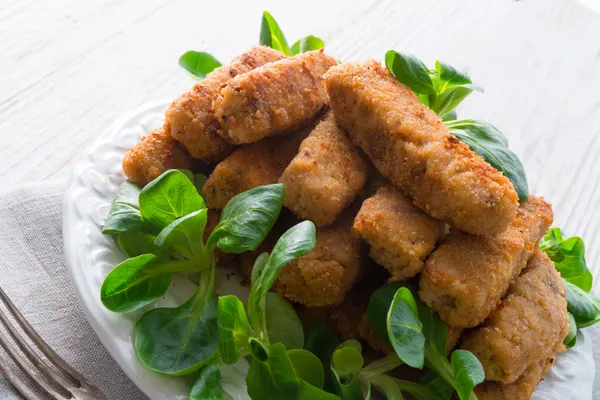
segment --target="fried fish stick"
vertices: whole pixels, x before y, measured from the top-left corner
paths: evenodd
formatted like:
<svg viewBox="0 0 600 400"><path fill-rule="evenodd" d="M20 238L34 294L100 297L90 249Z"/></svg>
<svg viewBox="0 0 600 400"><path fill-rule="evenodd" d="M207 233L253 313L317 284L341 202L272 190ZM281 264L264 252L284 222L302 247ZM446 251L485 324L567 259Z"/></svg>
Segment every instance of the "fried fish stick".
<svg viewBox="0 0 600 400"><path fill-rule="evenodd" d="M331 225L345 208L351 204L363 187L366 181L368 165L361 151L352 144L345 133L336 124L332 114L323 119L302 143L298 153L285 170L279 181L285 185L285 205L301 218L309 219L319 226Z"/></svg>
<svg viewBox="0 0 600 400"><path fill-rule="evenodd" d="M529 199L520 206L516 216L502 232L493 237L471 235L454 230L447 236L445 242L434 251L426 261L420 280L419 296L429 307L439 314L441 319L452 325L465 328L473 327L481 323L498 304L506 292L512 280L519 275L536 248L538 242L548 229L553 219L552 207L540 197L530 195Z"/></svg>
<svg viewBox="0 0 600 400"><path fill-rule="evenodd" d="M531 258L522 274L513 282L499 307L493 311L483 325L463 337L461 348L471 351L482 363L487 380L509 383L516 381L528 367L538 365L548 358L548 349L552 349L558 343L562 343L569 330L569 318L567 313L566 292L560 276L553 263L544 252L537 250Z"/></svg>
<svg viewBox="0 0 600 400"><path fill-rule="evenodd" d="M347 131L354 142L361 147L379 171L393 184L409 195L417 206L433 217L447 222L461 230L474 234L490 234L501 230L514 216L518 207L518 196L510 181L500 172L487 163L465 144L449 133L442 122L433 111L419 102L415 94L407 87L401 84L378 62L372 60L365 63L344 63L330 69L325 76L325 80L331 106L337 122Z"/></svg>
<svg viewBox="0 0 600 400"><path fill-rule="evenodd" d="M321 49L304 53L268 64L236 77L227 82L219 91L213 102L213 109L222 127L219 132L226 141L236 144L252 143L269 136L277 135L307 125L327 104L327 95L323 82L322 75L332 66L337 64L336 60L328 56Z"/></svg>
<svg viewBox="0 0 600 400"><path fill-rule="evenodd" d="M325 324L343 341L353 339L362 340L362 333L360 327L363 316L366 312L369 301L372 294L377 288L385 284L387 273L384 269L367 259L368 264L364 267L369 270L352 289L348 292L343 301L339 304L322 307L298 307L298 314L305 326L314 322L321 322Z"/></svg>
<svg viewBox="0 0 600 400"><path fill-rule="evenodd" d="M144 186L151 181L156 178L169 169L190 169L192 164L191 157L187 153L163 128L159 128L144 137L132 148L125 154L122 163L123 169L130 182Z"/></svg>
<svg viewBox="0 0 600 400"><path fill-rule="evenodd" d="M360 240L345 223L337 223L330 226L317 229L315 247L309 253L285 265L273 287L274 291L292 301L304 304L309 307L320 307L341 303L346 294L358 279L361 271L361 245Z"/></svg>
<svg viewBox="0 0 600 400"><path fill-rule="evenodd" d="M370 256L379 264L383 266L390 272L392 281L400 281L413 276L422 270L425 258L434 250L436 242L440 239L444 231L444 224L428 216L414 206L399 190L388 184L378 190L375 195L364 201L354 221L353 229L357 232L360 237L370 245Z"/></svg>
<svg viewBox="0 0 600 400"><path fill-rule="evenodd" d="M217 68L203 80L195 85L190 91L183 94L172 103L166 111L165 130L183 145L193 157L208 163L220 161L233 151L233 146L225 141L217 132L219 125L212 111L212 101L219 87L237 75L245 73L269 62L276 61L285 57L282 53L264 46L255 46L247 52L232 60L230 64Z"/></svg>
<svg viewBox="0 0 600 400"><path fill-rule="evenodd" d="M305 137L306 132L295 132L295 138L276 138L266 139L260 142L238 148L230 155L218 164L204 185L203 190L208 208L223 209L229 200L236 195L252 188L263 185L277 183L285 168L297 153L300 141Z"/></svg>
<svg viewBox="0 0 600 400"><path fill-rule="evenodd" d="M550 368L555 360L556 354L565 350L564 346L561 342L557 342L550 350L550 356L545 359L541 362L535 365L528 367L521 377L514 382L509 384L505 384L493 381L485 381L474 389L479 400L529 400L535 390L537 385L543 378L546 373Z"/></svg>
<svg viewBox="0 0 600 400"><path fill-rule="evenodd" d="M308 253L284 266L277 280L273 286L273 290L292 301L312 307L319 307L327 305L340 303L357 280L363 268L361 263L363 260L360 240L350 232L351 219L355 215L352 207L333 225L322 228L317 228L315 248ZM240 257L240 262L244 275L250 276L256 258L263 252L270 252L281 235L288 229L300 221L292 212L284 208L277 222L267 237L256 251L243 253ZM369 282L377 278L379 282L383 283L384 278L378 279L378 274L370 269Z"/></svg>
<svg viewBox="0 0 600 400"><path fill-rule="evenodd" d="M374 350L387 355L394 352L393 348L381 340L373 330L367 316L367 309L371 296L376 289L384 285L387 277L385 270L376 264L366 265L369 272L348 293L340 304L314 308L310 307L298 309L298 315L305 326L315 322L325 323L343 341L353 339L366 341ZM447 350L448 354L455 346L463 330L452 326L447 326L448 330Z"/></svg>

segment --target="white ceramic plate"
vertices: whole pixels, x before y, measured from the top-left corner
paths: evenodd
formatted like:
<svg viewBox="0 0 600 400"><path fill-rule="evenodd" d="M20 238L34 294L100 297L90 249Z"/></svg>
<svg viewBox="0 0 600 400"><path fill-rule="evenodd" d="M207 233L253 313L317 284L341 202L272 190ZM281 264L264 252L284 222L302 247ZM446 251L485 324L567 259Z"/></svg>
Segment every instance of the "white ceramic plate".
<svg viewBox="0 0 600 400"><path fill-rule="evenodd" d="M125 179L121 166L122 157L143 135L162 124L164 111L168 103L160 102L140 107L117 121L94 144L87 148L82 159L73 172L72 180L64 202L63 229L65 252L73 286L86 316L102 342L127 375L153 400L185 399L189 390L182 379L160 375L145 368L134 356L132 344L133 321L145 310L132 314L116 314L105 309L100 300L100 288L104 278L111 269L126 258L113 239L101 234L101 228L108 213L110 204L119 186ZM579 334L577 346L560 356L545 380L539 386L533 398L538 400L591 399L595 371L590 337ZM156 305L161 306L174 306L180 304L191 295L195 287L185 279L176 277L173 286ZM237 398L241 399L248 398L239 386L240 379L247 365L240 365L222 371L225 389L231 394L238 393ZM217 285L217 292L221 294L230 293L245 296L245 290L234 277L226 278L223 273Z"/></svg>

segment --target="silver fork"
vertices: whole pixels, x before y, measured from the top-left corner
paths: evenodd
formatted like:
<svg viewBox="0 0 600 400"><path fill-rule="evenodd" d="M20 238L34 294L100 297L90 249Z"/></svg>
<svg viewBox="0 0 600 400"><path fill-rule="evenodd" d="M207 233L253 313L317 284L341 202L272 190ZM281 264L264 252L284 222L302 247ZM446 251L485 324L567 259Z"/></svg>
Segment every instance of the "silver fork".
<svg viewBox="0 0 600 400"><path fill-rule="evenodd" d="M58 373L33 350L11 323L6 314L0 308L0 320L30 362L34 367L28 364L25 359L3 333L0 331L0 344L28 377L37 384L43 393L48 394L44 398L60 400L106 400L105 396L98 388L91 384L54 352L25 319L0 287L0 299L29 338L45 356L62 374ZM33 391L8 368L4 360L0 360L0 371L22 396L28 400L40 400L40 396Z"/></svg>

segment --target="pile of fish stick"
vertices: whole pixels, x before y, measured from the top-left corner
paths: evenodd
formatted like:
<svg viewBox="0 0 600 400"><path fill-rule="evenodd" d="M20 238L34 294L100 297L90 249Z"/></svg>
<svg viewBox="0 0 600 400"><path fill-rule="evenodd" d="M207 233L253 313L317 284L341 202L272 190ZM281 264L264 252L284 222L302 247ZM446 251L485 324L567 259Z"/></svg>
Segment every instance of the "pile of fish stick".
<svg viewBox="0 0 600 400"><path fill-rule="evenodd" d="M486 381L475 389L479 399L528 399L563 347L562 343L569 330L564 286L550 259L538 250L538 243L553 222L552 206L534 194L521 204L510 181L447 131L439 117L376 61L339 63L321 49L288 57L268 47L256 46L215 71L172 102L166 111L164 125L150 133L124 155L123 168L130 181L143 186L168 169L181 168L209 172L202 192L214 218L233 196L260 185L281 183L285 185L284 212L259 250L240 255L237 262L248 272L260 252L270 250L279 234L300 220L312 220L317 227L317 244L312 251L285 266L272 289L298 305L302 320L322 319L344 339L362 339L381 352L393 351L374 336L365 314L370 293L385 282L410 280L418 285L419 296L449 327L449 350L455 346L474 352L485 369Z"/></svg>

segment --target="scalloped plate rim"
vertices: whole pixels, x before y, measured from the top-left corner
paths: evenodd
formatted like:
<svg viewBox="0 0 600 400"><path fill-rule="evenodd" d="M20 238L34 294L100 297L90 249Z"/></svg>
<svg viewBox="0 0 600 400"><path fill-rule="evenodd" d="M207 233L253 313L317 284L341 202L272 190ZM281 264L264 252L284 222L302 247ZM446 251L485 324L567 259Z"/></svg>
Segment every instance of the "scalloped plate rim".
<svg viewBox="0 0 600 400"><path fill-rule="evenodd" d="M102 322L113 322L118 320L125 325L129 324L133 326L132 318L122 315L114 314L100 307L99 298L85 291L90 288L82 284L92 278L84 272L79 259L81 255L82 236L88 239L87 235L73 235L76 222L83 223L86 218L90 220L90 213L84 217L76 215L75 198L93 189L77 183L86 168L98 169L98 163L88 159L102 154L100 147L107 144L117 150L118 146L113 139L123 139L125 129L128 123L136 122L144 128L143 118L159 120L169 101L154 101L140 106L123 115L87 147L73 170L63 202L63 233L66 262L72 286L87 319L103 344L128 377L152 400L187 399L186 385L181 379L155 373L143 367L133 355L131 344L131 332L129 332L129 350L124 350L128 344L119 343L115 332L119 333L113 325L107 326ZM578 345L566 353L559 355L557 362L538 386L532 399L549 400L548 395L556 394L558 399L567 396L580 396L566 398L591 399L595 368L591 351L592 347L590 335L580 332L578 336ZM170 291L162 304L177 303L176 291ZM562 371L556 364L567 363L573 364L573 368ZM160 107L160 115L145 115ZM186 282L175 278L177 284L185 288ZM116 246L104 237L109 249ZM105 184L111 184L109 177L104 175ZM104 196L102 200L110 202L113 198ZM577 385L573 385L572 377L580 381ZM89 229L91 220L83 225ZM581 389L581 391L572 392L573 387ZM120 161L115 176L119 175ZM566 380L571 383L561 385ZM119 151L124 152L123 147Z"/></svg>

